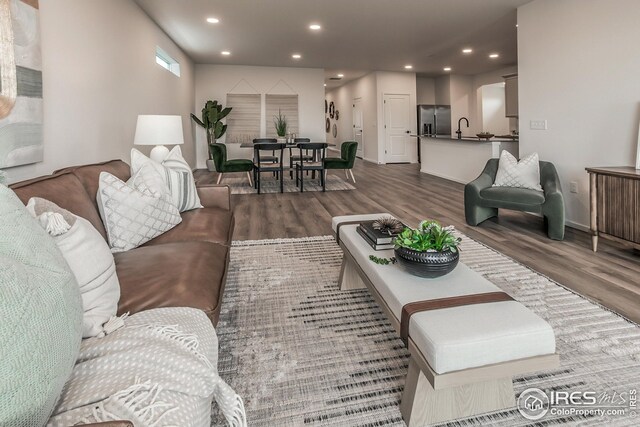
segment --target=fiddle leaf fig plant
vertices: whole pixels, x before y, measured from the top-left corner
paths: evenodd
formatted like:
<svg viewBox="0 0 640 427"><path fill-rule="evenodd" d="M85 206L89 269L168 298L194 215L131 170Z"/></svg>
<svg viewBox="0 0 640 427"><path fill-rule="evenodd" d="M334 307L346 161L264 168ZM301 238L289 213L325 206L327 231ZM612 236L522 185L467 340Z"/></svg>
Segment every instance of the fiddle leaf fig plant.
<svg viewBox="0 0 640 427"><path fill-rule="evenodd" d="M414 229L407 227L397 236L394 242L396 247L402 247L420 252L441 252L445 251L458 252L461 239L453 234L454 226L443 227L439 222L431 220L426 220L421 222L418 228Z"/></svg>
<svg viewBox="0 0 640 427"><path fill-rule="evenodd" d="M192 113L191 118L199 125L205 129L207 138L207 144L210 145L223 136L227 129L227 125L223 124L221 120L228 116L232 109L231 107L222 108L224 107L216 101L208 100L202 110L201 119Z"/></svg>

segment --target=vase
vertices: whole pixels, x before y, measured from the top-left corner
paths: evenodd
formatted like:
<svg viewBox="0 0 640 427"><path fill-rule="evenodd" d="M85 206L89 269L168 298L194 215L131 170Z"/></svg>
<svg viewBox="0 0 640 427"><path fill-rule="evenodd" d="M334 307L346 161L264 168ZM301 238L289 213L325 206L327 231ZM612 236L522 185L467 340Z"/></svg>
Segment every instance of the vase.
<svg viewBox="0 0 640 427"><path fill-rule="evenodd" d="M406 271L413 275L426 278L436 278L450 273L457 265L459 261L459 253L447 250L438 252L421 252L402 247L394 249L394 251L398 262Z"/></svg>
<svg viewBox="0 0 640 427"><path fill-rule="evenodd" d="M278 144L279 143L285 144L287 141L286 137L278 137L277 140Z"/></svg>

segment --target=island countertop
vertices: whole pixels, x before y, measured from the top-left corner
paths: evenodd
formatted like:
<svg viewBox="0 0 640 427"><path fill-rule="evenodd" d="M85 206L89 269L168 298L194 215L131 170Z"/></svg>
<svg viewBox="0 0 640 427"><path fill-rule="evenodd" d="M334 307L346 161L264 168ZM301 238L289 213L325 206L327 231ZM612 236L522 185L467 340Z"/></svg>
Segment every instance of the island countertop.
<svg viewBox="0 0 640 427"><path fill-rule="evenodd" d="M490 139L481 139L475 136L463 136L461 140L454 137L443 135L439 135L435 136L431 135L420 135L419 137L422 139L433 139L446 141L457 142L471 142L480 143L503 142L518 142L518 138L504 138L494 137Z"/></svg>
<svg viewBox="0 0 640 427"><path fill-rule="evenodd" d="M460 139L443 136L420 136L421 172L462 183L467 183L478 177L489 159L494 158L499 158L501 152L505 150L519 158L519 144L517 140L510 140L493 138L489 140L481 140L472 137Z"/></svg>

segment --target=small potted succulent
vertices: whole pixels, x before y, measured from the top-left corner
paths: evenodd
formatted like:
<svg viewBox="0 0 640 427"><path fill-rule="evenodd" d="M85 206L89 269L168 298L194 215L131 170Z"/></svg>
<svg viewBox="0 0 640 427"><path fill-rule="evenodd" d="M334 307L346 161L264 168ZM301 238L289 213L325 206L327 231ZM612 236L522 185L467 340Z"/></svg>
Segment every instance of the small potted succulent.
<svg viewBox="0 0 640 427"><path fill-rule="evenodd" d="M453 234L454 226L443 227L437 221L427 220L421 222L419 226L415 229L407 227L396 237L394 250L397 261L410 273L417 276L429 278L435 278L449 273L457 266L459 259L459 246L461 239Z"/></svg>

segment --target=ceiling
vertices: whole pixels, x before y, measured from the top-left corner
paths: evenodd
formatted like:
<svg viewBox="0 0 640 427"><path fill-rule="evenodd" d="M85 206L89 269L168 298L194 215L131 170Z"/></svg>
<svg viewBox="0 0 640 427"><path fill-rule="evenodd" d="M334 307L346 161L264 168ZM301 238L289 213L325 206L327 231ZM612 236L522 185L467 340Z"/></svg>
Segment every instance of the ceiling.
<svg viewBox="0 0 640 427"><path fill-rule="evenodd" d="M196 63L324 68L328 87L338 86L369 71L405 71L404 65L413 65L410 71L422 76L436 76L446 74L442 67L449 66L455 74L478 74L517 63L517 47L516 8L532 0L252 0L134 0ZM339 82L327 80L334 74L342 73L346 76ZM314 32L308 28L311 23L319 23L323 29ZM207 17L216 17L221 21L215 25L206 22ZM489 59L488 54L496 52L500 55L498 59ZM474 50L470 55L461 52L466 46ZM302 54L302 59L292 59L294 53ZM231 56L220 55L223 50L231 51Z"/></svg>

